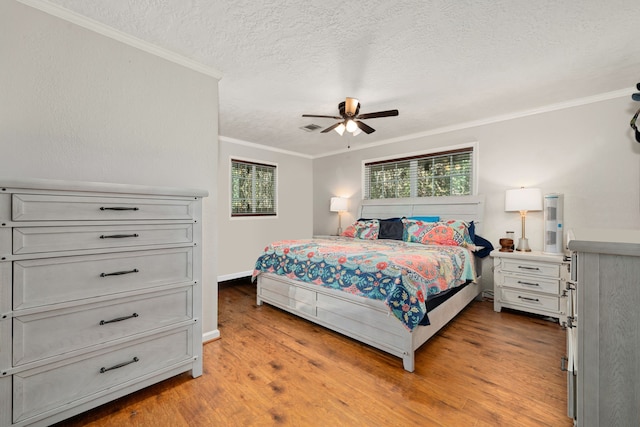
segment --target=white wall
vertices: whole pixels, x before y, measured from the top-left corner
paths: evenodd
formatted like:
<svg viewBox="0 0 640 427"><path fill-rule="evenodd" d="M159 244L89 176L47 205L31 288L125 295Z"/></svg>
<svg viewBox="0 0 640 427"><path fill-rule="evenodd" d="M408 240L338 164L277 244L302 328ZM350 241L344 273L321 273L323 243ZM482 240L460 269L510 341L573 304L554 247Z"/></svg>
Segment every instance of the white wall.
<svg viewBox="0 0 640 427"><path fill-rule="evenodd" d="M220 246L218 255L219 279L226 280L251 274L256 261L266 245L272 241L284 239L300 239L312 237L313 222L312 167L312 160L301 156L263 149L258 145L232 141L222 137L220 143L218 175L219 189L218 205L219 211L218 225ZM277 165L278 192L278 213L275 217L230 218L230 158L238 158Z"/></svg>
<svg viewBox="0 0 640 427"><path fill-rule="evenodd" d="M541 188L544 194L553 192L565 194L565 228L597 227L640 229L640 145L634 139L628 123L638 105L628 97L618 98L440 134L321 158L314 159L314 233L326 233L334 230L336 222L335 214L328 213L328 200L331 195L349 195L352 201L349 214L342 223L354 220L361 195L361 165L364 160L477 141L479 158L479 179L478 192L486 197L485 218L482 235L499 248L498 241L507 230L514 230L518 238L521 233L519 213L504 212L504 193L506 189L524 186ZM530 212L527 218L527 235L533 250L543 250L543 212ZM484 274L484 287L491 275Z"/></svg>
<svg viewBox="0 0 640 427"><path fill-rule="evenodd" d="M203 331L210 336L217 334L217 310L216 235L218 100L217 79L158 57L11 0L1 0L0 5L0 59L0 175L9 178L41 178L199 188L208 190L210 196L204 200L203 243L204 270L203 275Z"/></svg>

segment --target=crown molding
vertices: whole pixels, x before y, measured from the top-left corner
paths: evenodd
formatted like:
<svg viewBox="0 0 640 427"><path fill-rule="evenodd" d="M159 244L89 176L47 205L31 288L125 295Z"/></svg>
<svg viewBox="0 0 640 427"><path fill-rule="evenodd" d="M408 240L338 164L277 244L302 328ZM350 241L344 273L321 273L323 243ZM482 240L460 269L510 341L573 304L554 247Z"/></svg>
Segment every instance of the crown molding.
<svg viewBox="0 0 640 427"><path fill-rule="evenodd" d="M554 111L575 107L628 96L635 91L635 88L629 88L586 97L548 105L543 107L497 116L434 129L426 131L380 141L347 149L343 149L312 156L313 159L331 156L357 150L361 150L394 143L402 142L425 137L437 135L480 126L501 122Z"/></svg>
<svg viewBox="0 0 640 427"><path fill-rule="evenodd" d="M297 152L286 150L281 149L261 144L255 143L233 138L223 136L219 136L218 140L233 144L246 146L252 148L284 154L309 159L313 159L313 156Z"/></svg>
<svg viewBox="0 0 640 427"><path fill-rule="evenodd" d="M185 57L168 50L132 36L116 29L67 9L44 0L16 0L21 3L46 13L77 25L94 32L118 41L143 51L201 73L220 80L222 77L222 73L216 69Z"/></svg>

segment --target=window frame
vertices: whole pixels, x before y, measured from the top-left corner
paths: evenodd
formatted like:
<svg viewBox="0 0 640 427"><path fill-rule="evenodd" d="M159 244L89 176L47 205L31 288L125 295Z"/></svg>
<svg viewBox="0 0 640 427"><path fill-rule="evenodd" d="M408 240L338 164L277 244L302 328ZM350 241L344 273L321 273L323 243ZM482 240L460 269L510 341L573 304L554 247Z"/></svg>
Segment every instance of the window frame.
<svg viewBox="0 0 640 427"><path fill-rule="evenodd" d="M235 156L229 156L229 215L232 220L241 219L274 218L278 218L278 164L261 160L252 159ZM241 213L233 213L233 203L234 199L233 194L233 186L234 180L233 175L234 167L234 163L240 163L254 166L253 170L255 174L255 166L269 167L274 169L274 191L273 198L274 212L272 213L257 212ZM252 199L255 199L255 193L252 193ZM255 185L254 178L252 178L253 185Z"/></svg>
<svg viewBox="0 0 640 427"><path fill-rule="evenodd" d="M454 145L401 154L396 154L379 158L367 159L362 160L361 171L361 185L362 199L367 199L371 200L368 193L369 188L368 186L366 169L368 165L378 163L391 163L397 161L417 159L423 157L428 157L434 155L445 154L458 152L467 150L471 151L471 165L472 169L471 176L472 181L470 191L470 195L474 196L478 194L478 185L479 167L478 163L479 153L479 147L477 142ZM410 183L410 198L445 197L457 197L452 195L438 196L416 196L417 192L417 176L410 176L408 180ZM397 199L406 197L386 197L386 199ZM372 199L376 201L382 199Z"/></svg>

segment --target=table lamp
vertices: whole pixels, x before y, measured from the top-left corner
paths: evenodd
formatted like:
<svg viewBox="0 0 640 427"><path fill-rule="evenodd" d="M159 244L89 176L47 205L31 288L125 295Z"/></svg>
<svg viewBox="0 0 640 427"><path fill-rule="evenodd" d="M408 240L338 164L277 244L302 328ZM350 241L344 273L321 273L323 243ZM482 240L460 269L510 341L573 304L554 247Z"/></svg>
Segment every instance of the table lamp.
<svg viewBox="0 0 640 427"><path fill-rule="evenodd" d="M515 250L527 252L531 251L528 241L525 234L525 219L528 211L542 211L542 194L540 189L536 188L523 188L507 190L505 196L505 211L519 211L521 216L522 228L522 235Z"/></svg>
<svg viewBox="0 0 640 427"><path fill-rule="evenodd" d="M341 213L347 211L348 205L348 199L341 197L332 197L330 201L330 212L338 212L338 225L337 236L341 235L342 231L341 222Z"/></svg>

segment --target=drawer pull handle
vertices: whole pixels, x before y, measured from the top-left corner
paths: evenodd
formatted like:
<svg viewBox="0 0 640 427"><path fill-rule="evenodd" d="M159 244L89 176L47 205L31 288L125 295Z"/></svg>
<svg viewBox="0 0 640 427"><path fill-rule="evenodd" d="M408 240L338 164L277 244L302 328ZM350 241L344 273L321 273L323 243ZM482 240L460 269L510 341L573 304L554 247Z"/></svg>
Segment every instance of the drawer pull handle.
<svg viewBox="0 0 640 427"><path fill-rule="evenodd" d="M137 211L140 209L137 207L100 207L100 210L104 211L105 210L124 211L129 211L129 210L133 211Z"/></svg>
<svg viewBox="0 0 640 427"><path fill-rule="evenodd" d="M115 238L122 238L139 237L139 234L135 233L133 234L125 234L105 235L100 235L100 239Z"/></svg>
<svg viewBox="0 0 640 427"><path fill-rule="evenodd" d="M114 276L127 274L136 273L140 271L138 269L134 269L132 270L126 271L122 271L110 273L102 273L101 272L100 277Z"/></svg>
<svg viewBox="0 0 640 427"><path fill-rule="evenodd" d="M540 300L536 298L532 298L528 297L518 296L518 298L526 301L537 302L541 301Z"/></svg>
<svg viewBox="0 0 640 427"><path fill-rule="evenodd" d="M561 368L560 366L561 371L568 371L567 365L568 359L567 357L561 357Z"/></svg>
<svg viewBox="0 0 640 427"><path fill-rule="evenodd" d="M531 286L539 286L537 287L541 286L537 283L536 283L521 281L516 282L519 284Z"/></svg>
<svg viewBox="0 0 640 427"><path fill-rule="evenodd" d="M100 369L100 373L104 373L108 371L120 368L128 365L132 363L138 362L140 360L136 357L135 357L130 361L121 363L108 368L103 367Z"/></svg>
<svg viewBox="0 0 640 427"><path fill-rule="evenodd" d="M540 268L536 267L522 266L518 266L518 268L527 270L540 271Z"/></svg>
<svg viewBox="0 0 640 427"><path fill-rule="evenodd" d="M138 317L140 316L136 313L133 313L133 314L129 316L125 316L117 318L110 320L101 320L99 324L99 325L103 325L111 323L119 322L125 320Z"/></svg>

